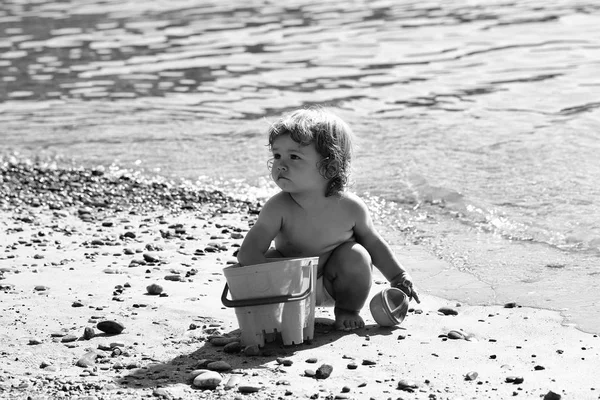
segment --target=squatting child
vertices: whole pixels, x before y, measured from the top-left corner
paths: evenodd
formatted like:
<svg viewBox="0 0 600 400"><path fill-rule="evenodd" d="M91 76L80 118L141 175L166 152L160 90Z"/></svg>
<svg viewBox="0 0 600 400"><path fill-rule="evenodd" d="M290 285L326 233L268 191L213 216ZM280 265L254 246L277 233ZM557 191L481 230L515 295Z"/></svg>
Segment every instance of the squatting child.
<svg viewBox="0 0 600 400"><path fill-rule="evenodd" d="M238 252L238 261L243 266L267 262L267 258L298 257L319 257L318 270L318 282L316 290L317 306L334 306L335 328L343 330L350 330L364 327L364 322L359 314L369 296L372 280L372 265L379 269L392 286L402 289L410 298L420 302L411 278L406 270L400 263L387 242L383 239L374 226L366 204L356 195L347 190L353 150L352 131L343 120L326 109L314 108L297 110L284 116L268 129L268 143L273 156L269 163L272 178L281 190L264 204L256 222L248 232Z"/></svg>

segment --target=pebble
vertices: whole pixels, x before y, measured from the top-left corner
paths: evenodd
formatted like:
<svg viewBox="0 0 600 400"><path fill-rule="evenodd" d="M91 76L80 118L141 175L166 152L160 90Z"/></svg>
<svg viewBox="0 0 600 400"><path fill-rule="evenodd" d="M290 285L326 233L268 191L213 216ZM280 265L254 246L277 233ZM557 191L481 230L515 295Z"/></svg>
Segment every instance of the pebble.
<svg viewBox="0 0 600 400"><path fill-rule="evenodd" d="M221 383L222 379L221 375L217 372L213 371L206 371L196 376L193 381L193 386L204 389L214 389Z"/></svg>
<svg viewBox="0 0 600 400"><path fill-rule="evenodd" d="M97 324L97 329L98 329L103 332L109 334L119 334L125 329L124 325L118 322L110 320L106 320Z"/></svg>
<svg viewBox="0 0 600 400"><path fill-rule="evenodd" d="M242 349L241 344L239 341L235 341L235 342L228 343L228 344L224 346L223 350L225 353L232 354L239 353Z"/></svg>
<svg viewBox="0 0 600 400"><path fill-rule="evenodd" d="M244 394L250 393L254 393L258 392L263 388L258 386L252 385L243 385L238 387L238 391L241 393L246 393Z"/></svg>
<svg viewBox="0 0 600 400"><path fill-rule="evenodd" d="M397 388L400 390L407 391L411 392L418 388L419 386L415 381L403 379L398 380Z"/></svg>
<svg viewBox="0 0 600 400"><path fill-rule="evenodd" d="M155 253L151 252L147 252L143 254L143 257L146 262L155 263L161 262L160 261L160 259Z"/></svg>
<svg viewBox="0 0 600 400"><path fill-rule="evenodd" d="M449 307L442 307L438 309L438 312L444 315L458 315L458 311L453 308Z"/></svg>
<svg viewBox="0 0 600 400"><path fill-rule="evenodd" d="M374 361L369 359L364 359L362 363L362 365L368 366L372 366L378 364Z"/></svg>
<svg viewBox="0 0 600 400"><path fill-rule="evenodd" d="M228 363L224 361L216 361L209 363L207 366L208 369L212 371L228 371L232 369L231 365Z"/></svg>
<svg viewBox="0 0 600 400"><path fill-rule="evenodd" d="M147 286L146 289L148 294L153 295L158 295L162 293L163 291L163 287L155 283L152 284Z"/></svg>
<svg viewBox="0 0 600 400"><path fill-rule="evenodd" d="M559 394L552 392L554 391L550 391L544 396L543 400L560 400L562 396Z"/></svg>
<svg viewBox="0 0 600 400"><path fill-rule="evenodd" d="M179 275L168 275L163 279L171 281L184 281L185 279L183 276Z"/></svg>
<svg viewBox="0 0 600 400"><path fill-rule="evenodd" d="M83 338L86 340L89 340L95 337L95 332L93 328L91 327L86 327L84 330Z"/></svg>
<svg viewBox="0 0 600 400"><path fill-rule="evenodd" d="M306 360L307 363L309 363L313 364L318 362L318 359L314 357L311 357Z"/></svg>
<svg viewBox="0 0 600 400"><path fill-rule="evenodd" d="M43 343L40 339L36 338L30 338L28 342L29 345L38 345L42 343Z"/></svg>
<svg viewBox="0 0 600 400"><path fill-rule="evenodd" d="M358 368L358 365L356 363L352 362L348 364L347 363L347 368L353 370Z"/></svg>
<svg viewBox="0 0 600 400"><path fill-rule="evenodd" d="M322 364L317 370L314 376L318 379L327 379L331 374L333 370L333 366L332 366L328 364Z"/></svg>
<svg viewBox="0 0 600 400"><path fill-rule="evenodd" d="M241 379L240 377L236 375L232 375L228 380L225 385L224 384L225 389L231 389L239 385Z"/></svg>
<svg viewBox="0 0 600 400"><path fill-rule="evenodd" d="M465 335L459 331L453 330L452 330L448 332L447 337L450 339L457 340L461 339L463 340L465 339Z"/></svg>
<svg viewBox="0 0 600 400"><path fill-rule="evenodd" d="M277 358L277 360L276 360L279 365L288 366L292 366L293 364L293 360L286 358Z"/></svg>
<svg viewBox="0 0 600 400"><path fill-rule="evenodd" d="M214 346L222 347L234 342L239 342L240 338L236 337L214 336L209 339L209 343Z"/></svg>
<svg viewBox="0 0 600 400"><path fill-rule="evenodd" d="M243 351L246 356L256 356L260 355L261 352L259 346L257 345L251 345L246 347L245 347Z"/></svg>
<svg viewBox="0 0 600 400"><path fill-rule="evenodd" d="M465 376L465 380L469 381L473 381L473 380L477 379L478 375L478 373L474 371L470 371L472 372L468 372Z"/></svg>
<svg viewBox="0 0 600 400"><path fill-rule="evenodd" d="M507 383L520 384L524 382L524 378L519 376L509 376L505 379Z"/></svg>
<svg viewBox="0 0 600 400"><path fill-rule="evenodd" d="M91 351L92 352L88 352L83 356L76 362L76 365L80 367L85 368L91 367L95 365L95 361L98 356L98 353Z"/></svg>
<svg viewBox="0 0 600 400"><path fill-rule="evenodd" d="M78 340L78 337L74 335L67 335L61 338L61 340L62 343L68 343L73 342Z"/></svg>

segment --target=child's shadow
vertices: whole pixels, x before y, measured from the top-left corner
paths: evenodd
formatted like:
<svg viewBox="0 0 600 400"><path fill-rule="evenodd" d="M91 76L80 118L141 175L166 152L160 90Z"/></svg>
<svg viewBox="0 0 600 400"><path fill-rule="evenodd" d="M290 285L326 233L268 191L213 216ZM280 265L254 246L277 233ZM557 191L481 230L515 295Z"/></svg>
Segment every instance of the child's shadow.
<svg viewBox="0 0 600 400"><path fill-rule="evenodd" d="M207 361L225 361L231 366L232 370L238 373L246 369L269 368L265 365L280 358L290 357L298 352L315 348L330 344L347 335L355 335L361 337L383 335L391 335L401 328L397 327L381 327L375 324L365 326L365 328L352 331L338 331L333 328L333 321L325 318L316 318L313 339L308 340L301 344L297 345L284 346L279 336L275 341L267 343L260 350L260 354L255 356L249 356L241 352L232 354L224 352L224 347L214 345L206 341L201 347L191 353L178 356L167 362L157 362L141 368L136 369L117 380L118 384L126 387L137 388L160 387L181 383L192 384L191 372L197 369L206 369ZM239 328L222 335L229 337L239 336Z"/></svg>

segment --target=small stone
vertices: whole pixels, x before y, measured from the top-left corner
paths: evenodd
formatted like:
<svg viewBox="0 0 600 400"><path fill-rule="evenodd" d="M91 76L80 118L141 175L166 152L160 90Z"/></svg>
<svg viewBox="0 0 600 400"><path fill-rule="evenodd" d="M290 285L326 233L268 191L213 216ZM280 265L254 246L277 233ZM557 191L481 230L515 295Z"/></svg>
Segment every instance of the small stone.
<svg viewBox="0 0 600 400"><path fill-rule="evenodd" d="M216 361L209 363L207 366L208 369L212 371L228 371L232 369L231 365L224 361Z"/></svg>
<svg viewBox="0 0 600 400"><path fill-rule="evenodd" d="M261 352L259 346L257 345L249 345L251 346L246 346L243 351L246 356L256 356L260 355Z"/></svg>
<svg viewBox="0 0 600 400"><path fill-rule="evenodd" d="M49 290L49 287L41 285L37 285L39 286L35 286L34 289L36 291L44 291Z"/></svg>
<svg viewBox="0 0 600 400"><path fill-rule="evenodd" d="M166 389L162 388L155 388L152 393L154 397L158 397L163 399L167 399L169 400L173 399L173 397Z"/></svg>
<svg viewBox="0 0 600 400"><path fill-rule="evenodd" d="M506 383L520 384L524 382L524 378L519 376L510 376L506 377Z"/></svg>
<svg viewBox="0 0 600 400"><path fill-rule="evenodd" d="M328 364L322 364L317 370L314 376L318 379L327 379L331 374L333 370L333 366L332 366Z"/></svg>
<svg viewBox="0 0 600 400"><path fill-rule="evenodd" d="M369 366L377 365L376 364L376 362L372 360L368 359L364 359L362 362L362 365Z"/></svg>
<svg viewBox="0 0 600 400"><path fill-rule="evenodd" d="M83 368L87 368L91 367L95 365L95 361L98 356L98 353L92 351L87 353L83 356L77 361L76 365Z"/></svg>
<svg viewBox="0 0 600 400"><path fill-rule="evenodd" d="M504 305L504 308L516 308L518 306L516 302L509 302Z"/></svg>
<svg viewBox="0 0 600 400"><path fill-rule="evenodd" d="M343 393L347 393L351 391L351 388L348 386L343 386L341 392Z"/></svg>
<svg viewBox="0 0 600 400"><path fill-rule="evenodd" d="M473 381L473 380L477 379L478 375L478 373L474 371L470 371L472 372L468 372L465 376L465 380L469 381Z"/></svg>
<svg viewBox="0 0 600 400"><path fill-rule="evenodd" d="M165 275L165 280L174 281L184 281L185 278L183 276L179 275L167 275L166 277Z"/></svg>
<svg viewBox="0 0 600 400"><path fill-rule="evenodd" d="M76 301L72 303L72 307L75 308L82 307L85 305L80 301Z"/></svg>
<svg viewBox="0 0 600 400"><path fill-rule="evenodd" d="M40 339L36 338L30 338L28 342L29 345L38 345L42 343L43 343Z"/></svg>
<svg viewBox="0 0 600 400"><path fill-rule="evenodd" d="M289 366L293 365L293 361L291 359L285 358L277 358L277 360L276 360L279 365L288 366Z"/></svg>
<svg viewBox="0 0 600 400"><path fill-rule="evenodd" d="M220 347L235 342L239 342L240 339L236 337L215 336L214 336L209 339L209 342L211 345Z"/></svg>
<svg viewBox="0 0 600 400"><path fill-rule="evenodd" d="M344 393L340 393L335 395L334 399L348 399L351 397L348 394Z"/></svg>
<svg viewBox="0 0 600 400"><path fill-rule="evenodd" d="M562 396L559 394L552 392L554 391L550 391L544 396L543 400L560 400Z"/></svg>
<svg viewBox="0 0 600 400"><path fill-rule="evenodd" d="M89 340L95 337L96 334L93 328L91 327L87 327L85 328L84 329L83 337L85 340Z"/></svg>
<svg viewBox="0 0 600 400"><path fill-rule="evenodd" d="M155 263L156 263L160 262L160 258L154 253L152 252L148 252L143 254L143 257L146 262Z"/></svg>
<svg viewBox="0 0 600 400"><path fill-rule="evenodd" d="M162 293L163 291L163 287L155 283L154 284L148 285L146 288L148 294L153 295L158 295Z"/></svg>
<svg viewBox="0 0 600 400"><path fill-rule="evenodd" d="M352 362L348 364L347 363L347 368L351 370L357 369L358 367L358 365L356 363Z"/></svg>
<svg viewBox="0 0 600 400"><path fill-rule="evenodd" d="M231 389L239 385L239 384L241 380L240 376L234 375L232 375L228 380L224 386L225 389Z"/></svg>
<svg viewBox="0 0 600 400"><path fill-rule="evenodd" d="M119 334L126 328L121 323L114 321L110 320L106 320L101 322L97 324L97 329L98 329L103 332L109 334Z"/></svg>
<svg viewBox="0 0 600 400"><path fill-rule="evenodd" d="M193 381L193 386L204 389L214 389L221 383L222 379L221 375L217 372L213 371L206 371L196 376Z"/></svg>
<svg viewBox="0 0 600 400"><path fill-rule="evenodd" d="M78 340L78 337L74 335L67 335L63 337L62 336L61 341L63 343L70 343Z"/></svg>
<svg viewBox="0 0 600 400"><path fill-rule="evenodd" d="M318 359L314 357L311 357L306 360L307 363L309 363L313 364L318 362Z"/></svg>
<svg viewBox="0 0 600 400"><path fill-rule="evenodd" d="M316 375L316 371L311 369L307 369L304 371L304 375L308 377L315 377Z"/></svg>
<svg viewBox="0 0 600 400"><path fill-rule="evenodd" d="M438 309L438 312L444 315L458 315L458 311L453 308L449 307L442 307Z"/></svg>
<svg viewBox="0 0 600 400"><path fill-rule="evenodd" d="M244 385L238 387L238 391L241 393L254 393L259 392L262 388L258 386L252 385Z"/></svg>
<svg viewBox="0 0 600 400"><path fill-rule="evenodd" d="M461 339L463 340L465 339L465 335L459 331L453 330L452 330L448 332L447 337L450 339L457 340Z"/></svg>
<svg viewBox="0 0 600 400"><path fill-rule="evenodd" d="M536 371L546 370L544 369L546 368L540 365L536 365L534 368L535 372Z"/></svg>
<svg viewBox="0 0 600 400"><path fill-rule="evenodd" d="M239 341L235 341L235 342L228 343L228 344L224 346L223 350L225 353L232 354L239 353L241 350L241 344Z"/></svg>
<svg viewBox="0 0 600 400"><path fill-rule="evenodd" d="M419 387L419 386L415 381L403 379L398 380L397 388L400 390L411 392L412 392Z"/></svg>

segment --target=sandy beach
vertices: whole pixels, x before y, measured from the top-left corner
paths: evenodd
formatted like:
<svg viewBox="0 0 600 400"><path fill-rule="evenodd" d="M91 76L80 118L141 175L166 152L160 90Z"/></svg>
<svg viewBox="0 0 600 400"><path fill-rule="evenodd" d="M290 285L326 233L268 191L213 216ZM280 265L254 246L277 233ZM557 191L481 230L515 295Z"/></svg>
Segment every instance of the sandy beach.
<svg viewBox="0 0 600 400"><path fill-rule="evenodd" d="M402 325L391 328L378 327L366 306L362 313L367 327L350 333L332 330L332 310L317 308L314 339L299 345L285 346L276 341L257 350L234 344L240 332L234 310L223 306L220 298L225 283L222 268L236 262L235 252L261 206L219 192L195 190L96 170L50 168L8 161L0 166L0 399L137 399L154 397L168 399L486 399L599 399L600 337L563 324L558 312L521 307L514 303L492 306L467 305L428 294L427 275L444 271L443 262L415 246L394 248L410 268L420 289L422 304L412 304ZM208 369L219 384L202 388L194 378ZM384 288L388 283L379 274L375 277L372 296ZM326 366L331 367L329 376L315 375ZM148 288L153 283L163 289L152 295ZM471 289L466 281L463 290Z"/></svg>

